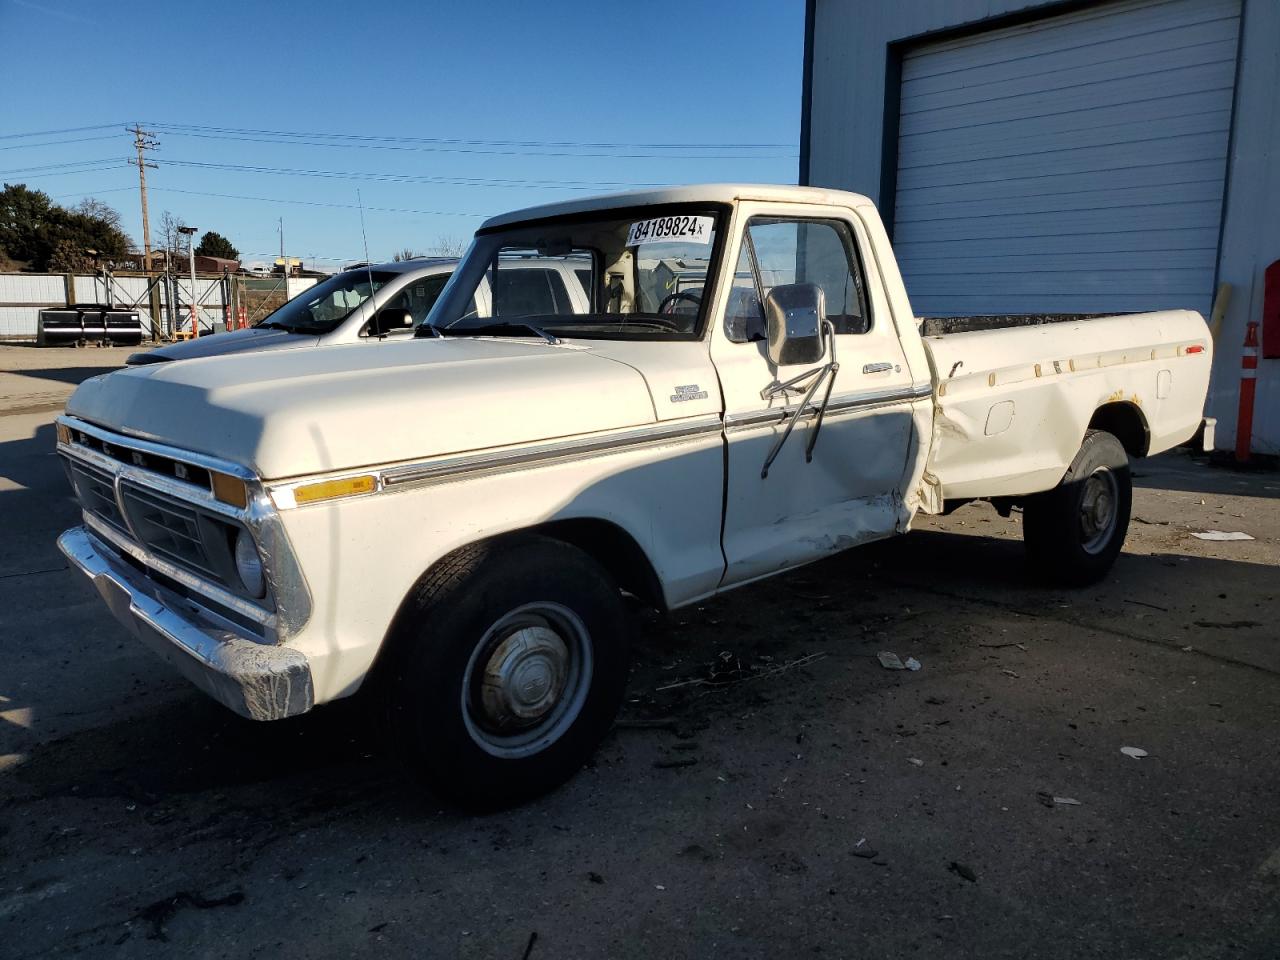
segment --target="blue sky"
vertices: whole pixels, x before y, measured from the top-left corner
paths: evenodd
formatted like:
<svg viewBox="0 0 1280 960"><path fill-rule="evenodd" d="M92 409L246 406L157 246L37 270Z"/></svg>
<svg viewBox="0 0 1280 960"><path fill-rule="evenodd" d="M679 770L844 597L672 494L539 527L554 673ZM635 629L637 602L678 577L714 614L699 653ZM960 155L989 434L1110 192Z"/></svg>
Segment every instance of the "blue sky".
<svg viewBox="0 0 1280 960"><path fill-rule="evenodd" d="M626 3L589 2L353 3L106 3L75 0L0 0L0 180L44 190L66 205L92 195L118 208L135 242L141 243L141 218L130 136L121 127L138 120L161 141L148 175L153 245L162 211L168 209L202 230L215 229L232 239L246 260L265 259L278 250L277 217L283 217L288 253L327 265L363 258L356 190L362 195L371 257L383 260L402 247L429 251L440 237L467 239L484 216L536 203L647 184L730 180L794 183L797 171L803 36L803 0Z"/></svg>

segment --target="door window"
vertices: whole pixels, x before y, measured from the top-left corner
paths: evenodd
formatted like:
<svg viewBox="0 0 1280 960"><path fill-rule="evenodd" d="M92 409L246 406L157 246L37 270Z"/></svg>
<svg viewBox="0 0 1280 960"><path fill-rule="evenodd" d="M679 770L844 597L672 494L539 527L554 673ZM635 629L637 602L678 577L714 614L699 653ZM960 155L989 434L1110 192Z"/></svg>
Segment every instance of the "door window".
<svg viewBox="0 0 1280 960"><path fill-rule="evenodd" d="M409 310L412 316L414 326L420 324L427 316L449 278L450 274L442 273L432 275L413 282L393 298L386 306L396 308Z"/></svg>
<svg viewBox="0 0 1280 960"><path fill-rule="evenodd" d="M746 342L765 338L763 303L769 292L776 285L813 282L824 291L827 317L838 334L862 334L869 331L871 322L863 280L850 227L842 221L758 217L750 220L745 231L726 316L726 334L732 342ZM739 281L738 277L751 277L750 281Z"/></svg>

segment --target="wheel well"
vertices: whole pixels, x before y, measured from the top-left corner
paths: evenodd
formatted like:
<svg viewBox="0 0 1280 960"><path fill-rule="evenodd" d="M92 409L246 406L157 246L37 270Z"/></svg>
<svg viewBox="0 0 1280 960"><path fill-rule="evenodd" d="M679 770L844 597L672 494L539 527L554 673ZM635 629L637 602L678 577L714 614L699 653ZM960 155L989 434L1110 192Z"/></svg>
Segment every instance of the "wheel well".
<svg viewBox="0 0 1280 960"><path fill-rule="evenodd" d="M666 605L660 581L644 551L629 533L612 522L593 518L577 518L550 522L529 528L528 532L535 532L570 544L582 550L603 566L623 589L654 608L665 611Z"/></svg>
<svg viewBox="0 0 1280 960"><path fill-rule="evenodd" d="M1089 429L1105 431L1115 436L1131 457L1142 457L1146 455L1150 444L1150 432L1144 415L1138 405L1128 402L1112 402L1099 407L1094 413L1089 425Z"/></svg>

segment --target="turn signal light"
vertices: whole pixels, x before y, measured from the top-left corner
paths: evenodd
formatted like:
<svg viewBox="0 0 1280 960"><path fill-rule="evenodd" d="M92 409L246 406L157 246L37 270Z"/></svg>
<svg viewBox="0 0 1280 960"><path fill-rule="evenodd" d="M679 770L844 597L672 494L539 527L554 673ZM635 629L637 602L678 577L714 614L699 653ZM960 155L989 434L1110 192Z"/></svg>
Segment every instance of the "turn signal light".
<svg viewBox="0 0 1280 960"><path fill-rule="evenodd" d="M248 501L247 489L243 480L220 472L210 471L212 487L215 498L224 503L241 508L246 508Z"/></svg>
<svg viewBox="0 0 1280 960"><path fill-rule="evenodd" d="M362 494L372 493L376 488L376 478L372 475L362 475L360 476L310 483L295 488L293 492L296 503L303 504Z"/></svg>
<svg viewBox="0 0 1280 960"><path fill-rule="evenodd" d="M57 441L64 444L72 444L72 430L65 424L60 422L56 422L55 426Z"/></svg>

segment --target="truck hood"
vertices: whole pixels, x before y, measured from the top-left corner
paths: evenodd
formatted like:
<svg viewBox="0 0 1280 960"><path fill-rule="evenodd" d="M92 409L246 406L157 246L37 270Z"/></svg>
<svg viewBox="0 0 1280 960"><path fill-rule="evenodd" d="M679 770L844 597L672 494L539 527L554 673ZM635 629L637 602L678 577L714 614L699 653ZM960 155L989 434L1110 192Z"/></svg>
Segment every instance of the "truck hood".
<svg viewBox="0 0 1280 960"><path fill-rule="evenodd" d="M67 413L118 432L229 460L251 469L268 480L406 461L652 423L655 410L643 377L629 366L578 347L509 339L415 339L377 347L360 344L200 358L124 368L83 382L68 401Z"/></svg>
<svg viewBox="0 0 1280 960"><path fill-rule="evenodd" d="M318 342L317 335L299 334L272 328L250 328L241 330L200 337L133 354L128 359L129 365L137 365L237 353L248 351L285 349L316 346Z"/></svg>

